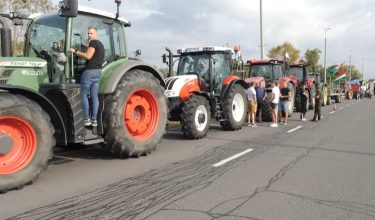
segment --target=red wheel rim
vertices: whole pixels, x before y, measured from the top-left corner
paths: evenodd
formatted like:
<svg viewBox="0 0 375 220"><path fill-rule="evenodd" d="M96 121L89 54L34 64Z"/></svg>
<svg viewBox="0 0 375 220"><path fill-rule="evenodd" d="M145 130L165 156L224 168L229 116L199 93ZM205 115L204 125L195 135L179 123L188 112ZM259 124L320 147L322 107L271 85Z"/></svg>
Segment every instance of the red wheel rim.
<svg viewBox="0 0 375 220"><path fill-rule="evenodd" d="M131 94L125 104L124 109L124 122L127 129L133 138L139 141L145 141L149 139L155 132L158 126L159 120L159 108L158 103L156 98L149 90L145 89L138 89Z"/></svg>
<svg viewBox="0 0 375 220"><path fill-rule="evenodd" d="M37 138L36 133L31 125L26 121L22 119L17 117L6 116L4 117L0 117L0 135L6 135L11 137L13 144L12 149L8 153L4 155L0 154L0 174L10 174L15 173L27 166L33 158L35 154L37 146Z"/></svg>

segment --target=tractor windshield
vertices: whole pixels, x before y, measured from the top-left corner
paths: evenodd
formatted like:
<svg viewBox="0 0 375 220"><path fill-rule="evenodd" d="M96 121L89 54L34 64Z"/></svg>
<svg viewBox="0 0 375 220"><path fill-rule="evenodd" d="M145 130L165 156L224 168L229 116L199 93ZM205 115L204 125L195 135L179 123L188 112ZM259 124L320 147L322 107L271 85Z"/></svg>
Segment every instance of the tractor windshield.
<svg viewBox="0 0 375 220"><path fill-rule="evenodd" d="M52 47L54 42L58 42L63 48L65 43L64 38L65 40L65 34L66 18L58 16L57 14L51 14L38 18L32 22L28 29L26 43L25 48L25 52L27 56L40 56L40 52L43 50L49 53L53 52L52 51Z"/></svg>
<svg viewBox="0 0 375 220"><path fill-rule="evenodd" d="M267 79L277 79L281 77L282 75L282 73L281 66L279 65L265 64L261 65L257 64L259 65L251 65L250 68L250 72L249 76L252 77L263 77Z"/></svg>
<svg viewBox="0 0 375 220"><path fill-rule="evenodd" d="M181 55L181 56L178 68L177 75L185 75L191 73L196 73L201 77L207 79L209 79L209 69L210 63L209 54L205 53L195 53L191 54L185 54Z"/></svg>
<svg viewBox="0 0 375 220"><path fill-rule="evenodd" d="M299 82L302 82L303 80L303 68L301 67L289 67L291 68L287 71L286 72L286 76L288 77L292 76L296 76Z"/></svg>

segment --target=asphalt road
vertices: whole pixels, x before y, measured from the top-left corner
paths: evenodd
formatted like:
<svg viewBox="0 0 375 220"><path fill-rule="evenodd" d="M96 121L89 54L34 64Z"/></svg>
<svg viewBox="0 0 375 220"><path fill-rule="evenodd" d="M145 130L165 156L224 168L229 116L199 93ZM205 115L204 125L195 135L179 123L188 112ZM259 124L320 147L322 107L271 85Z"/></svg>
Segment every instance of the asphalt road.
<svg viewBox="0 0 375 220"><path fill-rule="evenodd" d="M375 219L375 134L374 130L375 118L375 100L359 100L345 101L337 105L337 110L333 112L333 105L322 108L324 118L319 122L300 122L296 112L289 120L288 125L271 128L265 123L256 128L243 127L240 131L228 132L222 131L218 125L213 124L207 137L200 140L184 140L179 130L175 128L169 129L156 151L146 157L135 159L115 159L99 146L72 150L57 149L55 158L51 162L48 168L35 183L20 190L16 190L0 195L0 219L187 219L299 219ZM239 157L229 161L224 160L235 155ZM309 110L307 117L311 118L313 112Z"/></svg>

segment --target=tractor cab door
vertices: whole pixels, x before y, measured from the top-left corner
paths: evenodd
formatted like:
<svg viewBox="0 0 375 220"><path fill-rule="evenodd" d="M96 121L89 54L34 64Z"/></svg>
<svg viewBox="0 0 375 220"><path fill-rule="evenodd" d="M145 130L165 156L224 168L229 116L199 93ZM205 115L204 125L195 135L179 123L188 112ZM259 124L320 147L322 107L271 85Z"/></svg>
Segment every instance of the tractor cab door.
<svg viewBox="0 0 375 220"><path fill-rule="evenodd" d="M103 67L122 57L126 57L124 40L125 38L124 34L123 25L115 21L100 17L93 16L91 15L83 14L73 19L72 32L72 47L78 50L83 52L87 51L89 45L88 36L88 27L93 27L97 29L98 36L98 40L101 41L104 47L105 51ZM84 70L85 70L86 60L80 57L74 56L73 66L74 74L74 79L78 82L80 81L80 77Z"/></svg>
<svg viewBox="0 0 375 220"><path fill-rule="evenodd" d="M215 53L213 53L210 60L211 60L212 72L211 71L212 85L212 91L213 91L215 95L219 96L221 93L221 91L224 79L229 76L229 75L231 71L231 61L230 59L226 59L225 53L219 52Z"/></svg>

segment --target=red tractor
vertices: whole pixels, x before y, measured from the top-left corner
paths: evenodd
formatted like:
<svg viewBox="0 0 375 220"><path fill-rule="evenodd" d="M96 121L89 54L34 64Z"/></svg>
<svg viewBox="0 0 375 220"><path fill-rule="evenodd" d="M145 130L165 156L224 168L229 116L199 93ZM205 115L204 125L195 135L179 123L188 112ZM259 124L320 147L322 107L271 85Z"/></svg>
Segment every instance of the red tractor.
<svg viewBox="0 0 375 220"><path fill-rule="evenodd" d="M307 109L314 109L315 105L315 99L313 98L315 91L315 77L309 77L306 64L291 64L285 74L287 76L293 79L297 79L298 84L295 96L295 107L297 112L299 112L301 108L301 102L300 91L299 91L302 86L302 84L306 84L306 91L309 96L308 99L308 104Z"/></svg>
<svg viewBox="0 0 375 220"><path fill-rule="evenodd" d="M247 100L245 90L248 86L243 80L236 76L232 75L232 67L231 62L233 53L231 48L223 47L202 47L198 48L190 48L182 50L178 50L178 55L174 55L167 47L166 49L170 55L163 54L163 62L168 64L170 77L165 80L166 87L165 94L168 99L169 114L168 119L171 121L180 121L182 131L185 137L192 139L197 139L206 136L210 125L210 119L215 118L219 121L224 130L237 130L241 128L246 118L246 112ZM174 77L173 68L174 58L178 58L178 64L177 73Z"/></svg>
<svg viewBox="0 0 375 220"><path fill-rule="evenodd" d="M250 66L249 74L245 80L248 84L251 82L259 83L260 81L264 81L266 84L266 89L267 93L271 93L271 88L269 88L269 84L270 80L275 80L277 83L277 85L285 85L281 82L286 82L287 86L290 90L292 95L289 103L288 110L288 116L291 116L294 110L295 96L297 86L298 82L296 77L289 77L284 74L282 68L284 61L272 59L268 60L252 60L246 61ZM264 106L262 106L262 121L272 121L272 118L270 108L271 108L270 101L271 95L268 95Z"/></svg>

